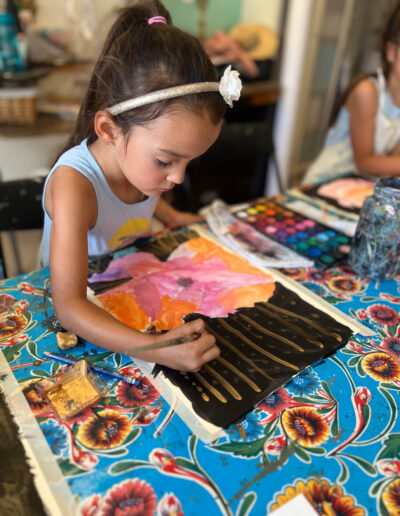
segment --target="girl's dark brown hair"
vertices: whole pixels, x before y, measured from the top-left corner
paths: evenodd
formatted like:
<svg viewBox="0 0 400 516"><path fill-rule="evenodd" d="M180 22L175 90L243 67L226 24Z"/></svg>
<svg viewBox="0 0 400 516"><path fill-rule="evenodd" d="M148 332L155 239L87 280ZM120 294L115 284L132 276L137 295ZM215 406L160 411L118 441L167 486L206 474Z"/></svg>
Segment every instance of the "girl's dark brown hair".
<svg viewBox="0 0 400 516"><path fill-rule="evenodd" d="M124 100L140 96L150 92L178 85L218 80L215 69L199 41L194 37L172 25L170 14L159 0L138 1L130 7L121 10L119 15L109 32L93 71L88 88L82 102L75 127L61 154L86 138L89 144L94 142L97 138L94 128L94 117L96 113ZM121 129L127 135L134 125L143 125L165 113L170 105L178 103L190 110L197 112L205 111L213 122L218 123L223 117L227 108L219 92L206 92L204 93L192 94L139 107L120 114L114 117L115 122ZM163 16L167 20L167 24L159 23L148 24L148 19L155 16Z"/></svg>
<svg viewBox="0 0 400 516"><path fill-rule="evenodd" d="M391 67L391 63L388 61L386 53L388 43L392 43L396 45L400 45L400 1L398 1L392 9L387 17L380 35L380 50L382 71L386 80L388 79ZM361 81L369 77L376 77L377 73L371 73L369 74L363 74L356 77L351 81L340 96L338 101L332 113L330 121L330 127L335 122L341 106L345 104L350 93Z"/></svg>
<svg viewBox="0 0 400 516"><path fill-rule="evenodd" d="M386 47L389 42L399 46L400 42L400 2L396 2L396 4L390 13L387 19L381 34L381 51L382 69L386 79L389 74L391 65L388 61L386 55Z"/></svg>

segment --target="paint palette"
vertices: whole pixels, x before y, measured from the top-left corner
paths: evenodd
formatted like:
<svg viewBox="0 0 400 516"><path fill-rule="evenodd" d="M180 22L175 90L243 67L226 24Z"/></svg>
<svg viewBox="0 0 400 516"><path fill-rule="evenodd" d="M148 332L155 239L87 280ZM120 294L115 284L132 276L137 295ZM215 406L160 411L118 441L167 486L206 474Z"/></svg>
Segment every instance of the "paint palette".
<svg viewBox="0 0 400 516"><path fill-rule="evenodd" d="M274 240L309 258L322 267L328 267L346 258L350 250L351 237L292 211L270 199L266 199L261 201L257 201L235 212L235 216L254 227L259 231Z"/></svg>

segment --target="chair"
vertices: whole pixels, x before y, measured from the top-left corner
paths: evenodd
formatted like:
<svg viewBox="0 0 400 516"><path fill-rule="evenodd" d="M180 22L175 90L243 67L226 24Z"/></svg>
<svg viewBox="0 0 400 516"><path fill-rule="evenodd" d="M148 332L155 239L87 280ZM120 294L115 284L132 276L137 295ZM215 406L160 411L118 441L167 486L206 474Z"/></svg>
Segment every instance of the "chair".
<svg viewBox="0 0 400 516"><path fill-rule="evenodd" d="M0 231L9 232L13 253L17 268L18 274L22 272L21 262L14 233L16 230L41 229L43 225L43 213L41 201L45 177L37 177L33 178L16 180L0 182ZM7 276L6 266L5 263L1 237L0 240L0 276L1 278L1 264L6 278Z"/></svg>
<svg viewBox="0 0 400 516"><path fill-rule="evenodd" d="M206 153L189 164L185 178L184 183L174 189L174 198L173 203L178 209L194 211L211 202L218 197L231 204L247 201L252 198L264 195L265 184L268 160L273 158L279 189L282 190L278 166L275 158L271 124L265 121L256 122L241 122L225 123L217 140Z"/></svg>

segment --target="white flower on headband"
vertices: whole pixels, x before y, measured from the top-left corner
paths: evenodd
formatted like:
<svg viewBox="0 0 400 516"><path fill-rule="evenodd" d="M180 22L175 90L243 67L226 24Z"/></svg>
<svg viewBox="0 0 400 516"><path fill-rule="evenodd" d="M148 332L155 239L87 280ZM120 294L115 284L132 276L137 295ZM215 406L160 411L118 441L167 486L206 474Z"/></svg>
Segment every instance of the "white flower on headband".
<svg viewBox="0 0 400 516"><path fill-rule="evenodd" d="M227 104L231 107L233 106L232 100L233 101L239 100L242 87L242 83L239 77L239 71L231 71L231 66L228 66L220 80L219 85L219 91L222 96Z"/></svg>

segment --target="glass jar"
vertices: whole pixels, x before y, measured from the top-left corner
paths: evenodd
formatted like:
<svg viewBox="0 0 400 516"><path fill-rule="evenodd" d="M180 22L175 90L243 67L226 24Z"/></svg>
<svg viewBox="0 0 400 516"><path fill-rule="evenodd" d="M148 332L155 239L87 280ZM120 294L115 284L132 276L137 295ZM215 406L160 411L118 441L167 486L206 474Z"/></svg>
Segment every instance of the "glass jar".
<svg viewBox="0 0 400 516"><path fill-rule="evenodd" d="M372 196L366 198L360 212L360 216L349 255L349 264L360 276L372 279L391 279L398 273L400 266L400 178L384 178L377 182Z"/></svg>

